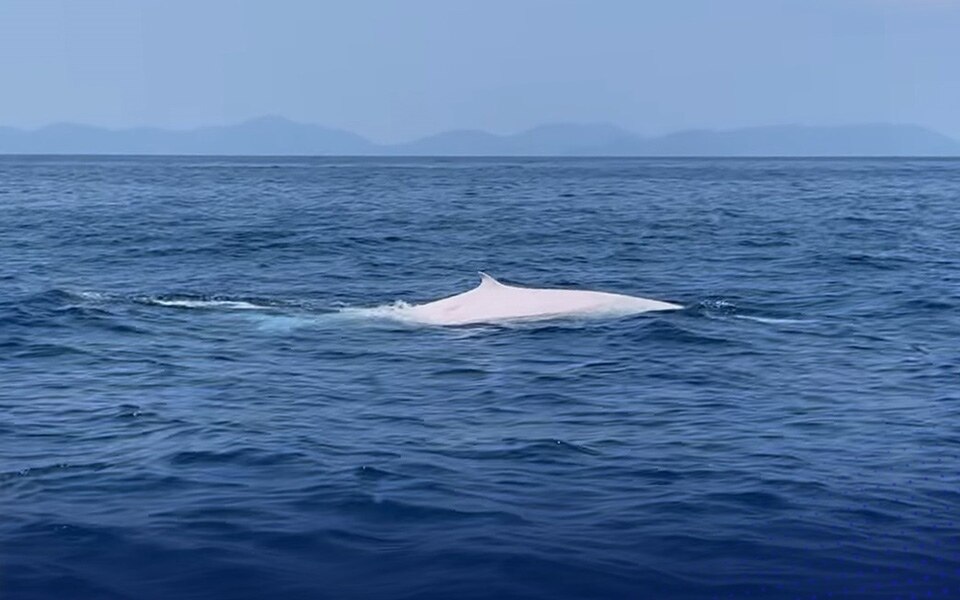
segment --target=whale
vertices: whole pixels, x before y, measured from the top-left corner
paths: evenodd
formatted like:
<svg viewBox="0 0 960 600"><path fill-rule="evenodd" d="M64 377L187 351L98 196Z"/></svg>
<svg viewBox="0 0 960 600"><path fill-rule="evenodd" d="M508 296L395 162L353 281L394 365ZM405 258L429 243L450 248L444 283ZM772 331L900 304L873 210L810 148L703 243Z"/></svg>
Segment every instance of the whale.
<svg viewBox="0 0 960 600"><path fill-rule="evenodd" d="M668 302L608 292L571 289L537 288L503 284L485 272L479 272L480 282L478 286L468 291L434 301L407 307L404 312L406 318L425 324L447 326L496 323L515 320L533 320L582 316L627 315L655 311L678 310L683 306Z"/></svg>

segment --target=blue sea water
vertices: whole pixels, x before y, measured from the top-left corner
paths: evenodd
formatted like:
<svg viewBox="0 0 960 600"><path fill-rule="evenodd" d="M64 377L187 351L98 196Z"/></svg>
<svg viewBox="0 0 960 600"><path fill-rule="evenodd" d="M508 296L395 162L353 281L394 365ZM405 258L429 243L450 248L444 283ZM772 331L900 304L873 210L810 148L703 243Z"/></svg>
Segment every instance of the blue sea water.
<svg viewBox="0 0 960 600"><path fill-rule="evenodd" d="M203 599L958 598L960 586L960 161L897 159L469 159L0 157L0 599ZM606 290L678 302L683 311L589 320L574 319L452 328L418 326L391 318L396 303L432 300L476 286L478 269L518 284Z"/></svg>

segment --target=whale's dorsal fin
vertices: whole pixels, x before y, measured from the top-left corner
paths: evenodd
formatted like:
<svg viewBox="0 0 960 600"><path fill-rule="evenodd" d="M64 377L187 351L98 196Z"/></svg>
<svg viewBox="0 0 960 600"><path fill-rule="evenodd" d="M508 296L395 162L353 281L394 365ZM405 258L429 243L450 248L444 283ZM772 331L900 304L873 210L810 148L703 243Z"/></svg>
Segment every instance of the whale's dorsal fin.
<svg viewBox="0 0 960 600"><path fill-rule="evenodd" d="M501 283L488 274L484 272L480 271L478 273L481 279L480 287L503 286Z"/></svg>

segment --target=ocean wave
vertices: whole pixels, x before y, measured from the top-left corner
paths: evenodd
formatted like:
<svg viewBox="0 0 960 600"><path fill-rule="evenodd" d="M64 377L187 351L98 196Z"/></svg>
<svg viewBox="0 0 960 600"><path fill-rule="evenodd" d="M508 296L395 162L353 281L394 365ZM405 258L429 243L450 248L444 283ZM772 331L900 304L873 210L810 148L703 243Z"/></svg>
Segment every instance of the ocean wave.
<svg viewBox="0 0 960 600"><path fill-rule="evenodd" d="M416 324L420 323L411 311L414 305L401 300L398 300L391 303L370 307L338 307L336 310L337 313L346 317L360 319L391 320L405 323Z"/></svg>
<svg viewBox="0 0 960 600"><path fill-rule="evenodd" d="M957 389L956 162L815 160L365 160L350 169L259 169L288 159L252 159L218 169L182 169L206 159L75 159L68 164L0 161L6 186L0 243L6 276L0 289L0 536L1 589L11 598L440 598L809 598L952 597L958 590L960 487ZM524 280L620 291L647 290L685 300L683 310L633 317L569 318L433 329L411 318L412 301L465 290L476 267ZM909 253L914 265L888 254Z"/></svg>
<svg viewBox="0 0 960 600"><path fill-rule="evenodd" d="M181 299L147 298L140 301L146 304L152 304L160 306L180 308L215 309L248 310L271 310L273 307L266 305L261 305L246 301L230 300Z"/></svg>
<svg viewBox="0 0 960 600"><path fill-rule="evenodd" d="M735 318L768 324L804 324L815 323L816 321L812 319L782 318L766 317L751 315L734 315Z"/></svg>

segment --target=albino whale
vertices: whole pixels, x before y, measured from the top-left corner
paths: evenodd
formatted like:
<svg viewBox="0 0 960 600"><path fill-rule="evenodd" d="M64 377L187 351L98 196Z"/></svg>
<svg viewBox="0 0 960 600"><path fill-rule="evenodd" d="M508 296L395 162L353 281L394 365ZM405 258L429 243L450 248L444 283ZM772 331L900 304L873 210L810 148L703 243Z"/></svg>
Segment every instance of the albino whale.
<svg viewBox="0 0 960 600"><path fill-rule="evenodd" d="M681 309L679 305L643 298L604 292L582 290L529 288L502 284L486 273L480 272L481 281L478 287L463 293L428 303L408 307L405 311L405 316L419 322L437 325L460 325L496 322L517 319L539 319L556 317L615 314L620 315L655 311Z"/></svg>

